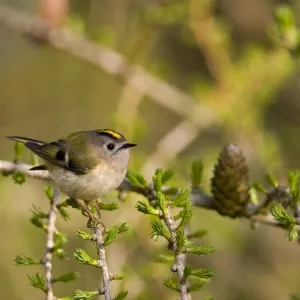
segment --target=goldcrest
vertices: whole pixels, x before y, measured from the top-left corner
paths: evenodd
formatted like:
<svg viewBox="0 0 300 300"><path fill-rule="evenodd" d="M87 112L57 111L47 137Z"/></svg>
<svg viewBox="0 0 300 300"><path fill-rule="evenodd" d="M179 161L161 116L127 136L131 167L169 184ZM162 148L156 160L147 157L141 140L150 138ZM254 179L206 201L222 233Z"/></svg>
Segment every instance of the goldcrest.
<svg viewBox="0 0 300 300"><path fill-rule="evenodd" d="M65 138L49 143L29 138L14 136L8 136L9 139L22 143L35 154L44 160L44 165L34 167L30 170L48 170L51 177L54 183L60 190L73 199L80 199L86 201L90 201L95 200L105 195L119 186L125 177L130 156L130 148L136 146L136 144L128 143L123 135L113 130L107 129L97 130L76 132L69 135Z"/></svg>

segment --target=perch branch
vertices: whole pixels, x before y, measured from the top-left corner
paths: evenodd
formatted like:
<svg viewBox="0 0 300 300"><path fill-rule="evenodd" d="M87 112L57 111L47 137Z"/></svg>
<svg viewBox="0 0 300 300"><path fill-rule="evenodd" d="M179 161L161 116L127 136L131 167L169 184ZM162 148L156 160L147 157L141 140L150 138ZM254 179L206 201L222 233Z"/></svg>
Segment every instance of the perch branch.
<svg viewBox="0 0 300 300"><path fill-rule="evenodd" d="M18 171L22 172L27 176L31 178L40 179L50 181L50 177L48 171L30 171L29 169L34 166L25 164L6 161L0 160L0 173L7 175L12 174ZM212 210L216 210L213 201L213 197L207 194L200 189L194 189L191 194L191 202L194 206ZM148 198L154 197L153 190L150 188L147 189L132 185L129 181L125 179L118 188L119 191L124 192L128 191L137 193L143 195ZM259 222L267 225L276 226L281 226L271 215L262 215L264 214L256 215L250 215L248 216L244 216L250 220Z"/></svg>
<svg viewBox="0 0 300 300"><path fill-rule="evenodd" d="M106 256L105 249L103 246L104 243L101 224L97 224L95 227L96 242L97 250L99 257L99 262L102 270L103 282L103 288L102 292L100 289L100 294L104 294L105 300L111 300L110 285L109 286L110 277L106 260Z"/></svg>
<svg viewBox="0 0 300 300"><path fill-rule="evenodd" d="M0 171L3 175L7 175L12 174L19 171L24 173L27 177L32 178L44 180L50 180L50 177L48 171L30 171L29 169L33 167L32 165L29 165L21 163L14 163L7 161L1 161L0 159Z"/></svg>
<svg viewBox="0 0 300 300"><path fill-rule="evenodd" d="M57 205L59 201L59 190L55 188L53 197L51 201L50 210L48 216L47 233L46 252L44 260L45 270L45 277L47 296L46 300L54 300L52 284L52 256L54 244L54 236L56 232L56 227Z"/></svg>

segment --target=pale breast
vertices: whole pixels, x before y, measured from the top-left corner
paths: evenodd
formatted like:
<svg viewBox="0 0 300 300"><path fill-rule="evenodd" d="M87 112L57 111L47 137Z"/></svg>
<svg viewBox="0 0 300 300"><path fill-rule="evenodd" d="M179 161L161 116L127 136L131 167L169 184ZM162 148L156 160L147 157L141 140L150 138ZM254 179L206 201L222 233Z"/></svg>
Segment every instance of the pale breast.
<svg viewBox="0 0 300 300"><path fill-rule="evenodd" d="M107 168L103 166L98 167L88 173L84 175L77 175L64 169L60 167L53 167L49 170L50 174L53 180L56 184L61 190L63 192L70 197L88 201L98 199L119 186L126 174L126 169L121 172L111 168Z"/></svg>

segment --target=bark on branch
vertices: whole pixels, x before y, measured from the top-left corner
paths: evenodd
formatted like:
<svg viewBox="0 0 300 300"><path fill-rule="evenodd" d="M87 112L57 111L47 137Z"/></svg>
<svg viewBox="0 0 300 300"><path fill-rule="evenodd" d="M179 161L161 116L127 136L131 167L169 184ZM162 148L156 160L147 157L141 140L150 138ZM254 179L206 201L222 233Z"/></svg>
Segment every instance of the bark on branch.
<svg viewBox="0 0 300 300"><path fill-rule="evenodd" d="M110 279L110 277L107 264L106 257L106 252L103 246L104 242L102 231L103 233L103 229L101 225L101 224L97 224L94 230L95 231L97 252L98 252L99 257L99 261L101 266L103 279L103 291L101 291L101 294L104 294L105 300L111 300L110 283L109 285Z"/></svg>
<svg viewBox="0 0 300 300"><path fill-rule="evenodd" d="M27 176L31 178L40 179L48 181L51 181L48 171L30 171L31 165L0 160L0 173L7 175L12 174L18 171L22 172ZM215 210L214 202L213 201L213 197L200 190L194 190L191 194L191 202L194 206L211 210ZM152 192L151 188L147 189L142 188L132 185L126 178L118 188L119 192L133 192L141 194L148 198ZM244 216L251 221L253 221L272 226L280 227L280 225L270 214L266 215L253 215L249 214L249 216Z"/></svg>
<svg viewBox="0 0 300 300"><path fill-rule="evenodd" d="M53 300L55 299L53 294L52 281L53 278L52 273L52 259L54 243L54 238L56 231L56 223L57 209L57 205L59 202L59 190L55 188L53 197L51 201L50 208L48 215L47 231L46 252L45 257L43 261L45 266L45 280L47 295L47 300Z"/></svg>

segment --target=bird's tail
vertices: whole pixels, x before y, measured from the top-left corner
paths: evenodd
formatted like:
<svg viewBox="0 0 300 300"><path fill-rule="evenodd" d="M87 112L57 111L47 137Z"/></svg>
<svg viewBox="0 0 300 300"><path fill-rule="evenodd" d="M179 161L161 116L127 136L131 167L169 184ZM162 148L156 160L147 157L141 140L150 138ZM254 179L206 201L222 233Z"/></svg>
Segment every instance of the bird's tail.
<svg viewBox="0 0 300 300"><path fill-rule="evenodd" d="M26 147L30 149L35 153L34 148L38 147L45 144L45 142L29 138L17 136L7 136L8 139L25 144ZM31 170L47 170L47 167L44 165L38 165L40 166L35 166L30 169Z"/></svg>
<svg viewBox="0 0 300 300"><path fill-rule="evenodd" d="M7 136L8 139L18 142L25 144L28 143L33 143L37 145L41 145L45 144L45 142L29 138L17 136Z"/></svg>

